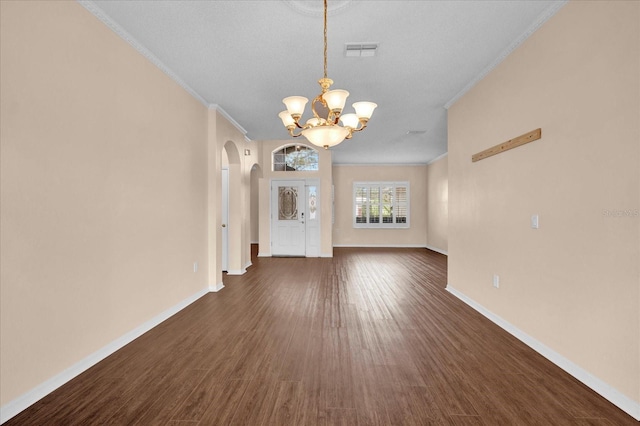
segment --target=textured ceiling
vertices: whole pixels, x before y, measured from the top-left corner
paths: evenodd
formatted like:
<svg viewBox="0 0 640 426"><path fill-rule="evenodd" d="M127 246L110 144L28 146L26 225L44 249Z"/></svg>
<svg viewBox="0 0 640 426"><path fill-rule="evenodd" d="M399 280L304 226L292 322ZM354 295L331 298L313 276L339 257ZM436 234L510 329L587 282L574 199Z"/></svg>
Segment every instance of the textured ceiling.
<svg viewBox="0 0 640 426"><path fill-rule="evenodd" d="M375 101L378 105L367 129L333 149L334 164L424 164L447 152L446 108L450 105L561 7L565 1L401 1L329 0L328 35L328 75L336 83L331 87L349 90L346 112L352 111L349 104L361 100ZM289 138L277 114L285 108L281 101L285 96L300 95L312 99L321 91L316 81L323 76L322 1L247 1L149 1L86 0L81 3L203 102L219 106L247 132L246 136L254 141ZM371 58L346 58L343 45L351 42L378 42L378 55ZM304 119L311 117L309 103Z"/></svg>

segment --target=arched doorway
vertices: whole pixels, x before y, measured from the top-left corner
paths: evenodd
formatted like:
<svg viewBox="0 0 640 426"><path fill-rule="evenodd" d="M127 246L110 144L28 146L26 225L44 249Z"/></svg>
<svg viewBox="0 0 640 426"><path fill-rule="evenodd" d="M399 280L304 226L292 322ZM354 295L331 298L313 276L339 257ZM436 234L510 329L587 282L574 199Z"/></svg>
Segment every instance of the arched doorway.
<svg viewBox="0 0 640 426"><path fill-rule="evenodd" d="M229 187L222 188L220 201L222 208L228 210L220 216L227 219L225 223L221 223L220 234L222 257L226 262L220 262L227 264L220 267L226 267L227 273L231 275L239 275L245 272L242 262L242 230L243 224L242 195L244 192L242 186L241 161L240 160L239 149L233 141L227 141L223 147L221 157L221 185L224 183ZM222 175L228 176L225 183L223 180ZM222 199L224 194L226 199Z"/></svg>

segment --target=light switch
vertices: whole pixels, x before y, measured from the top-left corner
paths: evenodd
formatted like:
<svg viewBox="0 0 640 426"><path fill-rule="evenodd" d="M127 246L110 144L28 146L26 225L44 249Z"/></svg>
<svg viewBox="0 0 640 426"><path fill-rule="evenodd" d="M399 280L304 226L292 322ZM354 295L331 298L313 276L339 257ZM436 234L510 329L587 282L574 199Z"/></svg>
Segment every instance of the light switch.
<svg viewBox="0 0 640 426"><path fill-rule="evenodd" d="M536 214L535 214L531 216L531 228L536 229L540 228L539 227L539 216Z"/></svg>

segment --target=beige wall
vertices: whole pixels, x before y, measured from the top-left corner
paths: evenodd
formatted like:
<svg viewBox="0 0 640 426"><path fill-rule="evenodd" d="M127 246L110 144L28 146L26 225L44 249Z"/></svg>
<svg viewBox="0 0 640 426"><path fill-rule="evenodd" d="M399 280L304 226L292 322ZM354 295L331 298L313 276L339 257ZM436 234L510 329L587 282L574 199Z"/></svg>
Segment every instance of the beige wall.
<svg viewBox="0 0 640 426"><path fill-rule="evenodd" d="M1 326L0 373L2 406L167 309L207 288L207 109L199 103L76 2L1 1L0 5L1 103ZM193 273L193 261L199 262L199 272Z"/></svg>
<svg viewBox="0 0 640 426"><path fill-rule="evenodd" d="M640 2L594 2L570 2L449 110L449 285L637 403L640 399L640 214L640 123ZM472 164L472 154L529 131L541 127L543 139ZM530 228L530 215L540 214L540 230ZM492 274L500 275L500 289L492 288ZM615 217L610 213L629 210L630 216Z"/></svg>
<svg viewBox="0 0 640 426"><path fill-rule="evenodd" d="M250 172L250 213L251 211L250 219L250 242L256 245L259 241L259 178L262 177L262 169L257 165L256 168Z"/></svg>
<svg viewBox="0 0 640 426"><path fill-rule="evenodd" d="M446 155L427 165L427 247L442 253L447 254L448 248L448 160Z"/></svg>
<svg viewBox="0 0 640 426"><path fill-rule="evenodd" d="M319 148L302 140L283 139L285 140L268 140L258 142L260 147L260 162L262 169L262 175L259 179L259 246L258 250L260 256L271 256L270 214L271 202L270 196L271 192L271 181L277 179L281 180L316 179L320 181L320 214L321 230L320 257L333 257L331 225L331 199L332 165L331 151ZM276 150L293 143L307 146L317 150L319 154L319 170L314 172L309 171L301 172L272 171L272 153Z"/></svg>
<svg viewBox="0 0 640 426"><path fill-rule="evenodd" d="M209 191L209 202L211 214L209 221L210 225L209 238L210 245L215 245L215 255L216 275L210 279L210 287L215 281L217 290L222 282L221 260L222 246L222 236L221 207L220 198L222 193L221 182L219 178L223 164L229 169L229 193L228 254L228 273L234 275L243 274L251 263L250 252L250 179L251 169L258 160L259 156L258 150L254 149L255 143L247 142L244 138L244 134L220 112L211 108L209 122L210 133L209 138L209 173L214 186ZM245 148L250 150L250 155L244 155Z"/></svg>
<svg viewBox="0 0 640 426"><path fill-rule="evenodd" d="M334 246L388 246L425 247L427 231L427 165L385 166L333 165L333 179L335 194L335 222L333 232L333 238ZM393 228L389 229L366 229L353 227L353 183L357 181L408 181L410 185L410 228L402 229Z"/></svg>

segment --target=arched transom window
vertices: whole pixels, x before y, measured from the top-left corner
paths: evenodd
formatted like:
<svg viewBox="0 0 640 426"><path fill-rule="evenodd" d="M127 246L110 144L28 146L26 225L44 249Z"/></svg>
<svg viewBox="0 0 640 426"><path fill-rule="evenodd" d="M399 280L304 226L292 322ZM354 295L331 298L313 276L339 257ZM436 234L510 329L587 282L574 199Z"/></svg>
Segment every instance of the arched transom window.
<svg viewBox="0 0 640 426"><path fill-rule="evenodd" d="M318 171L318 152L312 148L300 145L289 145L275 151L274 150L272 159L273 171Z"/></svg>

